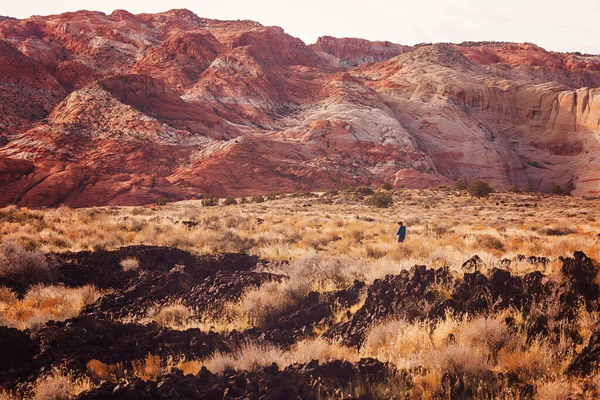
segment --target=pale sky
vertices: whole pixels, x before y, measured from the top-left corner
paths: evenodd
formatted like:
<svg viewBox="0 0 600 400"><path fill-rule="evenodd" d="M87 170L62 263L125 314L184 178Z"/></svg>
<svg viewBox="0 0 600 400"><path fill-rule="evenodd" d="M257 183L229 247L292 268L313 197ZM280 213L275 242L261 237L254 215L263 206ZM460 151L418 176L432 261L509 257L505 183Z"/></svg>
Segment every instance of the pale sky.
<svg viewBox="0 0 600 400"><path fill-rule="evenodd" d="M221 19L248 19L257 21L264 25L277 25L293 36L298 37L308 44L314 43L318 36L357 37L373 40L385 40L408 45L424 42L453 42L490 40L535 43L549 50L560 51L578 51L586 53L600 54L600 0L503 0L490 2L486 0L417 0L407 1L375 0L306 0L286 1L264 0L214 0L208 1L174 0L161 1L149 0L3 0L0 5L0 15L25 18L31 15L44 15L84 9L101 11L109 13L116 9L125 9L133 13L145 12L149 13L165 11L174 8L187 8L202 17Z"/></svg>

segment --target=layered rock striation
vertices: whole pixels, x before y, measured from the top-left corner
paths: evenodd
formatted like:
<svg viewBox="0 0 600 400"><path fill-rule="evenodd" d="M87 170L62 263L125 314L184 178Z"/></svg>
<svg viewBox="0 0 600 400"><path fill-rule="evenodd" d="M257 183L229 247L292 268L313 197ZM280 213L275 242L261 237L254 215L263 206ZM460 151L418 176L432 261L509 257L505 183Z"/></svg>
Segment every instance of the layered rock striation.
<svg viewBox="0 0 600 400"><path fill-rule="evenodd" d="M82 206L116 204L129 205L194 198L207 194L247 196L276 190L291 191L389 183L397 186L418 187L448 185L460 177L485 180L499 189L515 186L546 192L554 182L581 195L600 195L600 56L548 52L532 44L496 43L431 44L411 47L385 42L323 37L311 46L275 27L265 27L253 21L219 21L202 18L184 9L155 14L132 14L119 9L111 14L83 11L51 16L0 20L0 206L11 203L31 207L59 205Z"/></svg>

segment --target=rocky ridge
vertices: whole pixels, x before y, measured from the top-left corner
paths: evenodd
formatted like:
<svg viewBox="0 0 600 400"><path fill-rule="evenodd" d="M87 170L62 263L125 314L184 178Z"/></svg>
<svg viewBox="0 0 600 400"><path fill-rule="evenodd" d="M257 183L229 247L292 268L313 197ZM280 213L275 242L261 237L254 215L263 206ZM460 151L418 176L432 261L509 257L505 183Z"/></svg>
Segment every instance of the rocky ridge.
<svg viewBox="0 0 600 400"><path fill-rule="evenodd" d="M291 191L386 183L410 187L449 185L457 178L482 179L499 189L515 186L546 192L554 182L582 196L599 194L600 56L549 52L532 44L475 43L405 46L384 42L323 37L311 46L275 27L265 27L253 21L219 21L202 18L184 9L155 14L133 14L119 9L111 14L87 11L0 21L0 85L2 89L0 131L0 205L13 203L30 207L53 206L63 203L75 207L112 204L130 205L199 197L206 194L247 196L276 190Z"/></svg>

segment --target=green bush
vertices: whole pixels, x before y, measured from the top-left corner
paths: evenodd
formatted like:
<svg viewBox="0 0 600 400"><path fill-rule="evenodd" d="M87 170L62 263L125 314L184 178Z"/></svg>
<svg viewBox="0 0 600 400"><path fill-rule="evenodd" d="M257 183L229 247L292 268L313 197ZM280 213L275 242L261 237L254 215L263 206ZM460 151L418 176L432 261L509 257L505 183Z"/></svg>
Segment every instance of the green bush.
<svg viewBox="0 0 600 400"><path fill-rule="evenodd" d="M234 205L239 204L233 196L229 196L224 200L223 204L227 206L228 205Z"/></svg>
<svg viewBox="0 0 600 400"><path fill-rule="evenodd" d="M379 208L389 208L393 203L393 197L391 193L384 192L382 191L378 191L369 196L365 202L367 205Z"/></svg>
<svg viewBox="0 0 600 400"><path fill-rule="evenodd" d="M256 195L258 196L252 196L252 201L256 203L263 203L265 200L263 196Z"/></svg>
<svg viewBox="0 0 600 400"><path fill-rule="evenodd" d="M246 197L242 197L240 200L240 204L244 204L248 203L248 199Z"/></svg>
<svg viewBox="0 0 600 400"><path fill-rule="evenodd" d="M476 180L468 186L467 191L471 196L480 198L483 197L488 197L491 192L492 194L493 190L488 184L480 180Z"/></svg>
<svg viewBox="0 0 600 400"><path fill-rule="evenodd" d="M204 207L217 206L219 202L219 200L216 196L210 195L206 195L202 200L202 202L201 202Z"/></svg>
<svg viewBox="0 0 600 400"><path fill-rule="evenodd" d="M390 183L385 183L383 184L382 184L380 188L381 190L385 190L388 191L393 189L393 185Z"/></svg>

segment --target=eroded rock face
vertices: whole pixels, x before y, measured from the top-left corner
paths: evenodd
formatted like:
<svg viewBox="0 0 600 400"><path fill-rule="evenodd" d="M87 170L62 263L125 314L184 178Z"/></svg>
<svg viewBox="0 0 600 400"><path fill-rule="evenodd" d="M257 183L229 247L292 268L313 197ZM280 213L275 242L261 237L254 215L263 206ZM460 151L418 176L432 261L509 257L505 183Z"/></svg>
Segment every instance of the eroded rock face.
<svg viewBox="0 0 600 400"><path fill-rule="evenodd" d="M413 50L413 47L400 45L389 42L384 42L378 41L374 42L362 39L352 38L337 38L329 36L318 37L317 42L310 46L317 54L324 58L332 67L342 69L352 68L364 63L372 63L385 61L405 52Z"/></svg>
<svg viewBox="0 0 600 400"><path fill-rule="evenodd" d="M583 196L600 194L600 88L600 57L549 52L533 44L493 43L434 44L411 47L385 42L323 37L311 46L275 27L264 27L252 21L219 21L201 18L186 10L134 15L120 9L110 14L86 11L20 20L7 18L0 21L0 108L0 205L13 203L30 207L54 206L63 203L74 207L111 204L136 205L166 200L190 199L204 194L248 196L273 191L292 191L387 183L408 187L450 185L459 178L481 179L500 189L513 185L546 192L554 182Z"/></svg>
<svg viewBox="0 0 600 400"><path fill-rule="evenodd" d="M55 78L45 69L43 64L30 59L13 47L9 41L0 40L0 91L2 95L0 102L0 137L23 130L47 116L53 109L66 95L66 91Z"/></svg>

